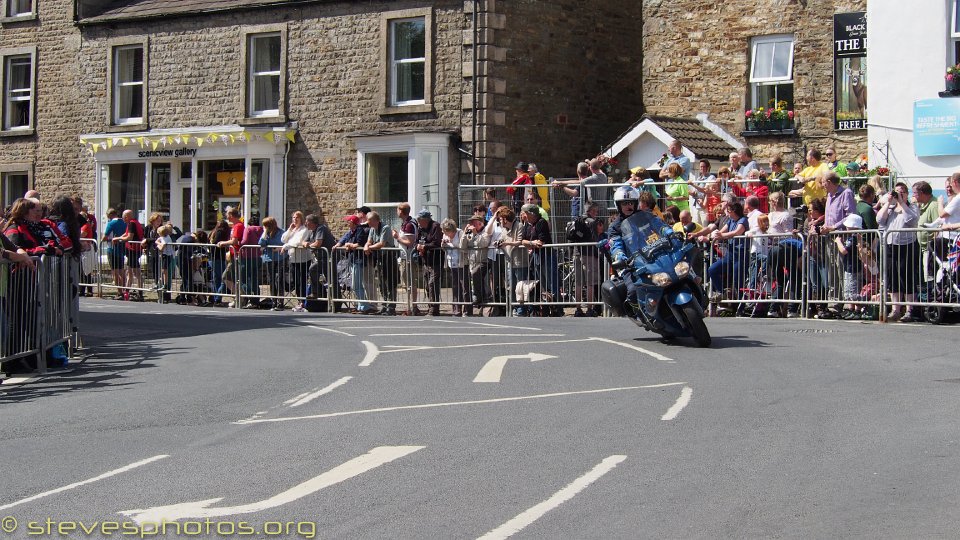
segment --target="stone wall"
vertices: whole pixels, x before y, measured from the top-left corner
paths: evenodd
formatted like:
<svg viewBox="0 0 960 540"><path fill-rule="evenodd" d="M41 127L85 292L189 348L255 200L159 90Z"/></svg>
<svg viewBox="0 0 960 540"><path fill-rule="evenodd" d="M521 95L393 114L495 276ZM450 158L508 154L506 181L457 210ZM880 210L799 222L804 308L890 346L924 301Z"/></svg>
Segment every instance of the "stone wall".
<svg viewBox="0 0 960 540"><path fill-rule="evenodd" d="M356 154L348 135L360 133L385 133L412 130L456 132L461 124L461 63L464 17L462 1L400 2L315 4L257 11L254 19L249 12L206 14L146 22L142 21L85 27L81 64L87 67L79 84L90 112L88 123L91 133L107 130L107 39L145 36L149 37L149 129L236 124L243 122L242 32L254 25L287 25L287 121L298 123L299 135L288 156L287 208L310 211L321 207L328 216L336 216L356 206ZM379 112L380 48L380 12L420 7L428 4L434 7L434 102L435 113L381 116Z"/></svg>
<svg viewBox="0 0 960 540"><path fill-rule="evenodd" d="M760 160L765 162L775 151L784 153L785 161L792 162L802 157L805 148L835 145L842 159L850 160L866 151L866 130L839 132L833 130L833 14L866 10L866 0L735 0L724 2L704 0L643 0L643 93L646 112L651 114L692 117L701 112L709 113L711 120L737 136L745 129L744 111L748 108L750 49L750 38L762 35L793 33L795 37L794 62L794 109L799 121L797 137L752 137L745 140Z"/></svg>
<svg viewBox="0 0 960 540"><path fill-rule="evenodd" d="M486 143L480 170L485 174L480 183L499 183L514 177L513 167L517 161L534 161L547 176L574 177L577 161L593 156L642 114L639 79L642 51L631 36L637 33L641 12L638 0L609 0L604 2L511 0L483 0L478 5L482 11L482 57L489 61L481 86L485 88L479 113L481 146Z"/></svg>
<svg viewBox="0 0 960 540"><path fill-rule="evenodd" d="M0 49L24 47L36 47L34 132L28 135L0 136L0 165L32 163L35 186L48 201L60 194L80 194L86 198L93 198L93 186L88 168L81 165L82 148L77 142L86 112L75 83L81 70L77 61L80 39L72 20L73 2L68 0L45 0L38 3L38 16L29 20L3 23L0 33Z"/></svg>

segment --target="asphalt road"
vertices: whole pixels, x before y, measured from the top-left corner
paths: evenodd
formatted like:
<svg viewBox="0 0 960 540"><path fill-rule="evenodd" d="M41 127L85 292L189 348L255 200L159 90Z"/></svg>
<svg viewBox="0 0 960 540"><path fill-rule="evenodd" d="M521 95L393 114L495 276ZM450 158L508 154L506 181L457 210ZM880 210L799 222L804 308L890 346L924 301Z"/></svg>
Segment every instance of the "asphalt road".
<svg viewBox="0 0 960 540"><path fill-rule="evenodd" d="M715 346L704 351L682 341L665 344L624 320L365 317L201 309L96 300L84 302L83 338L92 356L70 372L0 389L0 517L16 539L57 525L82 526L174 520L194 537L241 537L246 522L256 538L582 538L954 538L959 528L960 365L955 352L957 328L833 321L710 319ZM118 536L108 526L94 529L92 537Z"/></svg>

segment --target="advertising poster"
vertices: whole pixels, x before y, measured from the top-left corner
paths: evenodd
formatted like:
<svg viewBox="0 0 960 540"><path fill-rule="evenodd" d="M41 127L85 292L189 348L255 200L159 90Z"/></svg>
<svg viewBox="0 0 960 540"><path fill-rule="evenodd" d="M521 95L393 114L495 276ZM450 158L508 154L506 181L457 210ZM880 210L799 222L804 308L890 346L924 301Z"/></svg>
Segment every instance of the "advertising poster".
<svg viewBox="0 0 960 540"><path fill-rule="evenodd" d="M867 43L866 12L834 14L834 64L835 130L839 131L863 129L867 128L867 59L866 55Z"/></svg>
<svg viewBox="0 0 960 540"><path fill-rule="evenodd" d="M960 99L925 99L914 102L914 147L916 156L920 157L960 155Z"/></svg>

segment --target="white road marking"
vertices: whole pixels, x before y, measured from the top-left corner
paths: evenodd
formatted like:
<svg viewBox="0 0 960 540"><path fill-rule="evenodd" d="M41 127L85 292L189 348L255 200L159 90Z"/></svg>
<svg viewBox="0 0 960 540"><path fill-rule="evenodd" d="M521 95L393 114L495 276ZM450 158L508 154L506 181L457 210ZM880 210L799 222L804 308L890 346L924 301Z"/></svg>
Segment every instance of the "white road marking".
<svg viewBox="0 0 960 540"><path fill-rule="evenodd" d="M323 395L330 393L335 389L347 383L347 382L353 378L350 376L346 376L320 390L300 396L297 400L289 405L291 408L301 406Z"/></svg>
<svg viewBox="0 0 960 540"><path fill-rule="evenodd" d="M384 347L392 348L392 350L384 350L380 352L384 354L390 353L432 349L451 349L464 348L487 347L499 347L509 345L518 345L527 346L535 344L551 344L578 342L593 341L592 337L583 339L558 340L537 342L535 341L513 342L501 342L459 345L425 346L384 345Z"/></svg>
<svg viewBox="0 0 960 540"><path fill-rule="evenodd" d="M2 384L7 386L21 384L25 384L38 378L34 377L10 377L2 380Z"/></svg>
<svg viewBox="0 0 960 540"><path fill-rule="evenodd" d="M478 540L499 540L506 539L520 531L536 521L550 511L571 499L584 489L610 471L628 457L624 455L612 455L602 461L590 471L578 478L546 500L536 505L482 536Z"/></svg>
<svg viewBox="0 0 960 540"><path fill-rule="evenodd" d="M0 511L42 498L96 482L134 469L165 458L169 457L169 455L157 455L105 473L84 481L78 482L52 490L35 495L1 506Z"/></svg>
<svg viewBox="0 0 960 540"><path fill-rule="evenodd" d="M334 333L351 337L357 337L352 334L345 332L340 331L335 329L323 327L315 325L308 325L311 327L320 330Z"/></svg>
<svg viewBox="0 0 960 540"><path fill-rule="evenodd" d="M658 384L623 387L618 387L590 390L562 392L554 393L480 400L462 401L388 407L301 416L295 417L282 417L267 419L250 419L237 421L233 424L271 423L328 418L404 410L425 409L454 406L498 403L539 399L578 395L586 395L631 390L660 388L687 384L683 382L674 382Z"/></svg>
<svg viewBox="0 0 960 540"><path fill-rule="evenodd" d="M310 392L304 392L284 402L283 401L283 405L289 405L298 401L306 396L310 394Z"/></svg>
<svg viewBox="0 0 960 540"><path fill-rule="evenodd" d="M670 363L676 363L673 359L652 351L630 344L604 338L596 337L591 337L590 340L598 341L616 345L634 350L640 352L658 360Z"/></svg>
<svg viewBox="0 0 960 540"><path fill-rule="evenodd" d="M374 343L367 341L362 341L362 343L366 348L366 353L364 358L360 364L358 364L358 367L366 367L370 366L379 354L380 352L378 348Z"/></svg>
<svg viewBox="0 0 960 540"><path fill-rule="evenodd" d="M501 328L505 328L519 330L542 331L542 328L527 327L505 324L488 323L471 321L470 318L465 319L441 319L433 319L432 322L439 323L453 324L459 326L466 324Z"/></svg>
<svg viewBox="0 0 960 540"><path fill-rule="evenodd" d="M170 522L188 518L204 518L253 513L282 506L328 487L339 483L422 449L425 446L385 446L372 449L367 454L360 456L265 500L247 504L229 507L211 508L210 506L223 498L217 498L150 508L121 511L120 514L131 518L139 524L158 524L164 521Z"/></svg>
<svg viewBox="0 0 960 540"><path fill-rule="evenodd" d="M503 337L562 337L566 334L546 334L542 333L530 334L514 334L492 333L466 333L462 332L452 333L442 333L435 332L431 333L398 333L376 334L371 334L370 337L387 337L408 336L412 337L417 336L453 336L462 337L471 336L488 337L492 336Z"/></svg>
<svg viewBox="0 0 960 540"><path fill-rule="evenodd" d="M557 358L556 356L541 354L532 352L522 355L512 355L498 356L491 359L484 365L478 373L473 381L475 383L500 382L505 365L509 359L528 359L533 362Z"/></svg>
<svg viewBox="0 0 960 540"><path fill-rule="evenodd" d="M692 388L687 386L682 388L680 395L676 401L660 419L664 421L674 420L679 414L689 403L692 396Z"/></svg>

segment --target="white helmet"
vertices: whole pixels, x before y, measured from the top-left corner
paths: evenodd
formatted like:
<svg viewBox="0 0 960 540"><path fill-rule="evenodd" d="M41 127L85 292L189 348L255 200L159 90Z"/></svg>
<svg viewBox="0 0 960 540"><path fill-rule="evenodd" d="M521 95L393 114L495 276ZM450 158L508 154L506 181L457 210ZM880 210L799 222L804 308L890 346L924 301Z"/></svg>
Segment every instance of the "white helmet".
<svg viewBox="0 0 960 540"><path fill-rule="evenodd" d="M628 185L624 185L617 188L614 194L613 199L619 210L619 203L623 201L632 201L636 204L638 204L640 194L639 190Z"/></svg>

